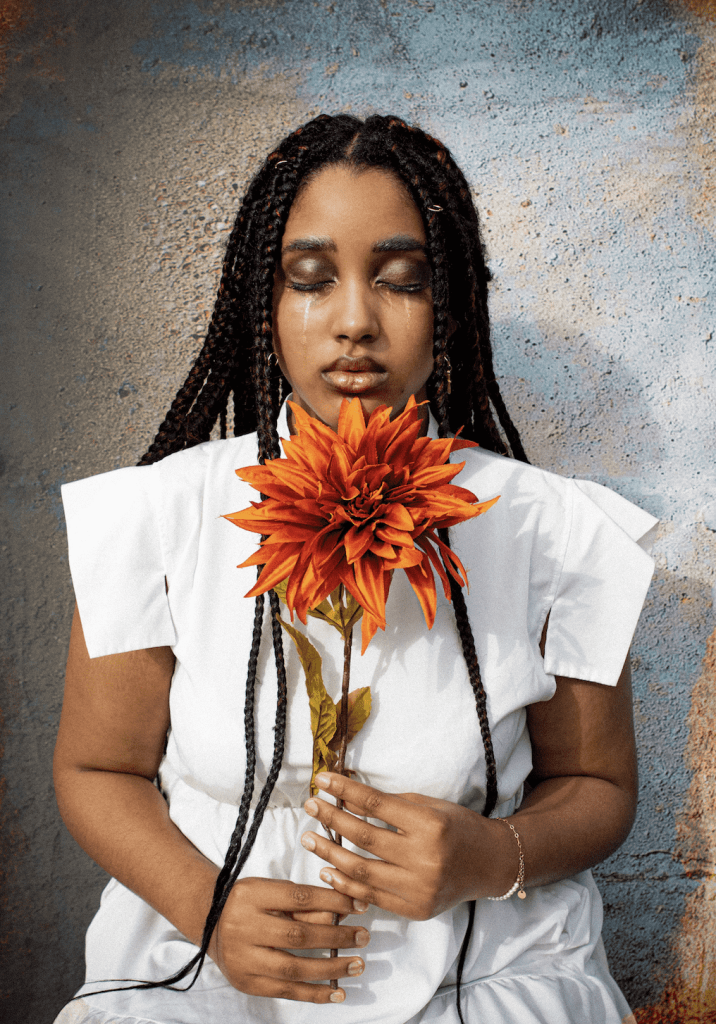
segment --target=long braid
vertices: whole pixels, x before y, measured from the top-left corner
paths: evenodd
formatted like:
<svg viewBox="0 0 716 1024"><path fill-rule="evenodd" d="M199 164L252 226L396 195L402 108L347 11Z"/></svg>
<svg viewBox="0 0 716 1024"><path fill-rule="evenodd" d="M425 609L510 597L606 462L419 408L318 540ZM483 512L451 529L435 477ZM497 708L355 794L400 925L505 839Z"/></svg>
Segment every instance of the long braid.
<svg viewBox="0 0 716 1024"><path fill-rule="evenodd" d="M277 675L277 703L274 733L274 751L270 770L255 809L250 828L242 846L255 775L255 759L253 729L253 692L262 632L263 603L260 612L257 604L247 687L245 716L247 744L247 767L245 785L237 822L222 869L216 883L212 904L206 919L197 972L208 949L211 937L231 891L252 849L282 765L285 745L287 713L287 686L282 631L278 618L280 611L279 600L274 590L269 593L272 637ZM279 458L280 450L270 380L270 358L272 351L272 305L273 283L285 223L300 180L295 167L286 172L281 172L274 183L275 193L264 203L263 214L265 218L272 218L265 228L260 277L256 305L258 314L254 342L253 379L256 399L259 460L262 465L267 458Z"/></svg>
<svg viewBox="0 0 716 1024"><path fill-rule="evenodd" d="M497 803L498 794L496 762L489 723L487 707L487 697L482 680L472 630L462 589L451 575L449 578L452 604L471 686L473 690L486 760L486 798L482 813L486 818L491 815ZM471 899L468 903L468 920L458 956L456 976L456 1008L461 1024L465 1024L461 1003L462 982L465 962L473 932L476 907L476 901ZM439 436L446 437L449 433L447 415L439 421ZM449 529L440 529L439 538L449 547ZM443 382L439 382L436 393L447 390ZM436 373L444 373L442 366L437 366Z"/></svg>
<svg viewBox="0 0 716 1024"><path fill-rule="evenodd" d="M276 421L281 375L270 376L273 347L273 287L286 221L300 188L311 176L328 164L347 164L357 169L380 167L395 173L407 187L424 220L432 272L434 372L427 386L442 437L462 426L465 434L489 450L509 454L498 427L502 427L513 455L527 462L517 431L507 412L494 375L487 298L488 272L478 218L464 177L444 145L397 118L373 116L363 122L349 115L320 116L295 131L269 156L250 185L234 223L227 248L215 306L204 345L141 464L146 464L208 439L218 417L221 436L226 436L228 399L233 391L235 436L256 430L259 462L281 456ZM246 776L236 824L216 887L198 955L179 973L162 983L147 983L137 987L169 986L203 964L211 937L230 892L250 852L281 769L286 733L286 681L278 598L273 590L269 595L272 637L277 675L277 700L274 751L270 768L248 827L256 768L254 725L255 684L263 626L263 600L257 600L245 695ZM482 813L490 815L497 802L497 776L485 695L474 640L461 588L451 580L453 609L476 705L486 760L486 803ZM474 902L458 964L458 1011L460 1015L460 983L474 917ZM447 367L452 366L452 392L448 398ZM449 544L446 530L440 536Z"/></svg>
<svg viewBox="0 0 716 1024"><path fill-rule="evenodd" d="M446 437L450 431L448 390L446 376L449 363L447 354L448 300L447 276L445 272L445 248L439 222L440 209L435 209L425 188L423 177L410 166L411 161L404 160L404 175L413 186L413 196L418 203L425 224L432 271L432 291L434 330L433 341L434 371L433 404L437 413L440 437ZM451 598L462 649L474 695L486 760L486 799L482 814L488 818L496 806L498 796L496 763L487 710L487 698L481 676L473 634L462 589L454 579L450 577ZM456 994L457 1011L461 1024L465 1024L461 1003L462 977L473 930L476 905L475 901L468 901L468 920L458 956ZM487 389L482 387L480 396L483 415L490 410L485 399ZM441 540L449 546L449 532L445 529L439 531Z"/></svg>

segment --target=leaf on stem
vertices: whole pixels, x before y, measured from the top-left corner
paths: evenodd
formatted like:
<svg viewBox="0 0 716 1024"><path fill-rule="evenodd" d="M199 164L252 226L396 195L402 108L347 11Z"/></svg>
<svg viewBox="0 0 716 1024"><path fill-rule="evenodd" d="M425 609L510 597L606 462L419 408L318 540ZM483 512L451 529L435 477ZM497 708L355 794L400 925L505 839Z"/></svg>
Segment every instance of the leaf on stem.
<svg viewBox="0 0 716 1024"><path fill-rule="evenodd" d="M313 765L311 779L311 795L315 795L318 791L314 783L315 777L321 770L332 770L338 757L328 746L335 734L337 727L336 706L325 689L322 677L322 660L317 650L303 634L279 617L279 622L291 637L296 647L305 675L311 715L311 728L313 736Z"/></svg>
<svg viewBox="0 0 716 1024"><path fill-rule="evenodd" d="M372 701L370 687L362 687L348 693L348 711L347 740L349 743L362 728L370 715ZM342 737L340 728L342 707L342 697L336 705L337 729L328 746L333 750L338 751Z"/></svg>
<svg viewBox="0 0 716 1024"><path fill-rule="evenodd" d="M325 688L322 676L322 659L317 650L302 633L279 616L278 620L293 641L304 671L311 715L311 728L313 736L313 760L310 787L311 795L316 795L315 776L321 771L331 771L335 769L342 738L341 723L342 699L334 703ZM369 687L362 687L348 693L347 743L353 739L367 721L371 708L371 693ZM355 614L349 603L348 611ZM345 771L347 775L353 774L349 769Z"/></svg>

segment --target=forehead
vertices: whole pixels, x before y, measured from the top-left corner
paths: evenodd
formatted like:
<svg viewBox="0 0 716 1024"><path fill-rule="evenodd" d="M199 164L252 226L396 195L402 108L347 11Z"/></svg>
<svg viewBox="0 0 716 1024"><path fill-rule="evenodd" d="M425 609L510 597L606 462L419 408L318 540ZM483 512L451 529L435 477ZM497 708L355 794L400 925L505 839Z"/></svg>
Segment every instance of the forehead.
<svg viewBox="0 0 716 1024"><path fill-rule="evenodd" d="M409 234L422 242L426 241L423 223L418 209L401 180L390 171L377 168L355 169L343 165L327 166L308 181L300 191L290 211L284 238L286 243L303 236L329 236L336 240L341 236L355 241L362 239L372 242L398 234Z"/></svg>

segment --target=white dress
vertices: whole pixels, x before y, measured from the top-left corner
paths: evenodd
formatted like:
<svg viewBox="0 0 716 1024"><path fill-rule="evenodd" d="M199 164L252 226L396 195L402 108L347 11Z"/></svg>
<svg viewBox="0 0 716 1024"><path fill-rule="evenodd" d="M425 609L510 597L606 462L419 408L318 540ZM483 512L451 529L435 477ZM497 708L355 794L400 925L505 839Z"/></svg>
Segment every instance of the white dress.
<svg viewBox="0 0 716 1024"><path fill-rule="evenodd" d="M177 663L170 691L171 731L161 776L174 822L205 856L221 865L236 818L244 775L243 704L255 601L243 597L253 584L256 570L235 568L255 549L256 538L220 518L258 498L233 470L256 463L256 435L203 444L148 467L122 469L64 486L72 574L90 657L171 644ZM510 815L519 804L532 761L525 707L553 696L555 674L615 685L652 575L653 561L638 543L657 521L613 492L593 483L572 480L475 448L452 457L467 464L455 482L484 498L502 496L486 514L452 529L452 542L469 575L468 607L486 691L499 782L498 816ZM210 959L191 991L144 990L92 995L110 979L160 980L179 970L197 951L172 925L116 880L111 880L86 937L87 983L55 1024L346 1024L456 1024L455 964L468 917L465 904L424 922L411 922L372 907L359 919L372 934L362 978L341 980L348 997L340 1007L251 997L232 989ZM435 626L430 633L404 573L398 571L389 596L386 633L379 631L363 657L353 657L351 687L371 685L374 710L348 752L361 780L389 792L420 792L480 810L484 803L485 760L476 711L451 607L439 593ZM601 941L602 904L589 871L527 892L526 900L478 901L462 996L466 1020L475 1024L618 1024L633 1017L607 966ZM313 824L302 809L310 780L312 744L307 693L293 644L285 637L290 708L284 765L244 874L320 885L321 861L302 847L298 837ZM268 624L265 620L257 693L258 794L272 756L276 676ZM331 627L310 618L308 630L323 657L325 685L335 698L340 692L342 645ZM547 614L551 613L544 661L538 643ZM284 413L278 431L288 437Z"/></svg>

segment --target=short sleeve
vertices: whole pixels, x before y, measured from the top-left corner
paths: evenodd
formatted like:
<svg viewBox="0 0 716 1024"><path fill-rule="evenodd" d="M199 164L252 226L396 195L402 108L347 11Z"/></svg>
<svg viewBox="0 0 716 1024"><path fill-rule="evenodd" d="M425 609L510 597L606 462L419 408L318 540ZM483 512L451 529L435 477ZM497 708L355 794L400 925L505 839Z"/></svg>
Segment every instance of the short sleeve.
<svg viewBox="0 0 716 1024"><path fill-rule="evenodd" d="M130 467L64 485L62 495L67 525L70 569L89 654L91 658L134 650L176 644L176 635L166 595L166 568L155 496L155 467Z"/></svg>
<svg viewBox="0 0 716 1024"><path fill-rule="evenodd" d="M564 557L551 604L544 659L545 671L552 674L616 686L652 576L654 563L647 550L658 520L612 491L595 483L583 481L566 481L571 495L568 535Z"/></svg>

